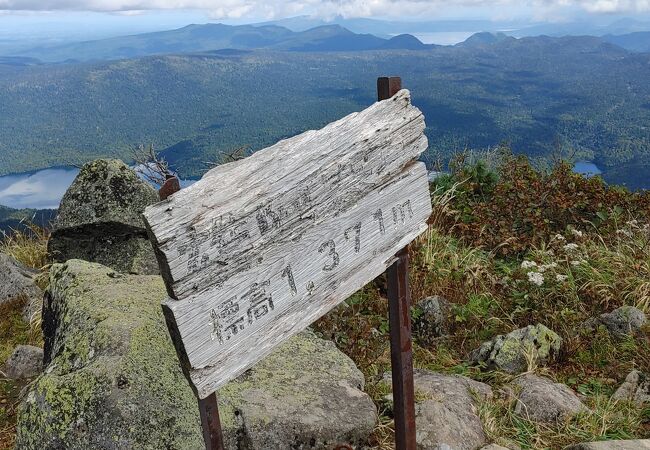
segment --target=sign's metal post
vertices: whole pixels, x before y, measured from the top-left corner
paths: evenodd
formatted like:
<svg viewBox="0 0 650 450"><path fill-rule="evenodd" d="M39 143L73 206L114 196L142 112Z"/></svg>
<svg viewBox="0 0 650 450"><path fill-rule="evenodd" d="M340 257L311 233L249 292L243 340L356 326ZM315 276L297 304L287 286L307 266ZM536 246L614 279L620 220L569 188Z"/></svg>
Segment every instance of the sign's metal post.
<svg viewBox="0 0 650 450"><path fill-rule="evenodd" d="M206 445L206 450L224 450L223 437L218 408L217 398L215 392L204 399L199 399L199 407L204 440Z"/></svg>
<svg viewBox="0 0 650 450"><path fill-rule="evenodd" d="M201 424L206 450L225 450L216 394L214 393L203 399L197 396L200 416ZM164 200L181 189L180 184L180 180L175 176L168 176L165 182L160 188L158 192L160 200ZM170 332L174 332L174 325L168 322L168 327L170 327Z"/></svg>
<svg viewBox="0 0 650 450"><path fill-rule="evenodd" d="M396 450L416 450L414 391L412 353L410 304L411 302L408 277L409 255L408 245L396 254L397 260L388 268L387 273L391 351L391 358ZM401 89L401 79L397 77L382 77L377 80L378 101L389 99Z"/></svg>

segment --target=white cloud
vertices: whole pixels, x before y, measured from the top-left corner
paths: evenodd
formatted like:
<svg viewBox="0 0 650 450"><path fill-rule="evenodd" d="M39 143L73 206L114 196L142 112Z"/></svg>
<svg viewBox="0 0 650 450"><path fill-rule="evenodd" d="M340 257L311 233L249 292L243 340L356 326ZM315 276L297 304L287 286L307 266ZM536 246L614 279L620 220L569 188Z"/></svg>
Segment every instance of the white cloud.
<svg viewBox="0 0 650 450"><path fill-rule="evenodd" d="M253 15L257 16L274 17L308 13L323 16L342 15L346 17L398 16L411 16L419 14L427 14L433 16L450 8L468 8L472 7L493 8L497 12L510 8L526 6L537 13L565 8L581 8L590 13L645 12L650 11L650 0L461 0L0 0L0 10L29 10L33 11L64 10L102 11L111 12L174 9L198 9L206 11L214 18L238 18Z"/></svg>

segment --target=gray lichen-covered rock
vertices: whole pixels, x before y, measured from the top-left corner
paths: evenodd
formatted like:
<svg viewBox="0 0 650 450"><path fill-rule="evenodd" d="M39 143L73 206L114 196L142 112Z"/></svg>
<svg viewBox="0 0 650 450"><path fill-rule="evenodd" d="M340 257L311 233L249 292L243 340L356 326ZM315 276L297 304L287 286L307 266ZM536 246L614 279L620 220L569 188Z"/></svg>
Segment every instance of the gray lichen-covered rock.
<svg viewBox="0 0 650 450"><path fill-rule="evenodd" d="M642 440L620 440L602 441L577 444L566 448L566 450L650 450L650 440L646 439Z"/></svg>
<svg viewBox="0 0 650 450"><path fill-rule="evenodd" d="M234 424L238 432L228 434L239 437L239 449L245 450L280 449L331 449L337 444L345 443L360 447L366 444L377 422L377 415L374 403L363 391L364 377L351 360L337 349L333 343L318 338L308 330L291 339L250 371L221 389L218 393L222 420L227 420L229 429Z"/></svg>
<svg viewBox="0 0 650 450"><path fill-rule="evenodd" d="M13 379L31 378L36 376L42 371L43 363L43 349L29 345L18 345L14 350L12 354L5 363L3 371L8 378Z"/></svg>
<svg viewBox="0 0 650 450"><path fill-rule="evenodd" d="M581 412L589 411L572 390L564 384L556 383L548 379L529 374L515 380L514 384L521 388L515 408L515 413L521 416L526 417L534 421L546 423L554 423L563 421Z"/></svg>
<svg viewBox="0 0 650 450"><path fill-rule="evenodd" d="M624 382L611 397L616 400L631 401L640 405L643 404L650 404L650 378L642 372L635 370L633 370L626 378Z"/></svg>
<svg viewBox="0 0 650 450"><path fill-rule="evenodd" d="M53 266L44 314L47 368L31 387L20 408L18 420L17 449L120 449L124 448L155 449L167 448L189 450L205 448L202 440L196 399L182 373L163 319L160 303L166 296L162 280L155 276L123 275L101 265L72 259L66 263ZM374 404L362 390L364 379L350 359L329 343L306 331L292 339L255 367L219 390L220 413L227 450L329 448L334 443L365 443L377 420Z"/></svg>
<svg viewBox="0 0 650 450"><path fill-rule="evenodd" d="M4 253L0 253L0 305L9 301L18 300L25 302L25 307L23 316L27 321L40 304L43 296L43 292L36 284L33 277L36 275L37 271L28 268L19 263L14 259Z"/></svg>
<svg viewBox="0 0 650 450"><path fill-rule="evenodd" d="M121 161L101 159L84 165L62 200L47 249L56 261L62 262L72 259L80 259L103 264L121 272L140 274L158 274L158 266L141 217L145 207L158 201L158 195L154 189L138 177L136 173Z"/></svg>
<svg viewBox="0 0 650 450"><path fill-rule="evenodd" d="M637 333L645 324L647 319L644 313L636 307L630 306L623 306L610 312L588 320L583 327L588 330L592 330L601 325L606 327L609 333L617 337L623 337Z"/></svg>
<svg viewBox="0 0 650 450"><path fill-rule="evenodd" d="M562 339L553 331L542 324L538 324L515 330L507 335L499 335L492 340L484 343L469 355L469 361L475 364L483 363L490 369L496 369L511 373L521 373L527 370L530 362L537 364L546 364L558 355L562 344Z"/></svg>
<svg viewBox="0 0 650 450"><path fill-rule="evenodd" d="M483 430L482 423L478 415L477 399L486 399L492 396L492 389L487 385L462 376L452 376L434 373L429 371L415 369L414 374L414 382L416 394L416 438L419 450L436 450L450 448L456 450L477 450L487 443L487 438ZM385 375L386 382L390 384L390 375Z"/></svg>
<svg viewBox="0 0 650 450"><path fill-rule="evenodd" d="M46 342L45 353L46 370L34 383L20 406L17 427L17 449L112 449L129 448L152 449L170 448L203 449L196 400L181 371L162 317L160 302L167 295L160 277L121 275L106 267L73 259L65 264L53 266L50 273L50 287L45 300L43 322Z"/></svg>
<svg viewBox="0 0 650 450"><path fill-rule="evenodd" d="M449 322L451 314L451 305L447 300L439 296L432 296L421 301L418 305L421 314L413 321L413 330L415 335L419 341L426 345L432 344L436 338L449 334Z"/></svg>

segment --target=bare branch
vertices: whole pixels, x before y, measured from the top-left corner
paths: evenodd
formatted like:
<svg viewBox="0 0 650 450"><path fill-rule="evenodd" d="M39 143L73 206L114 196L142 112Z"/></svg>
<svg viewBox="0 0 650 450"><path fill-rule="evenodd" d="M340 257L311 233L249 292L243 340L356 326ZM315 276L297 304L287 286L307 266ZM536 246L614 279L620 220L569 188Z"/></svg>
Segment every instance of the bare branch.
<svg viewBox="0 0 650 450"><path fill-rule="evenodd" d="M175 175L170 169L168 162L163 159L155 150L152 143L147 147L141 144L132 148L132 153L135 164L135 171L149 182L158 185L163 185L168 178Z"/></svg>

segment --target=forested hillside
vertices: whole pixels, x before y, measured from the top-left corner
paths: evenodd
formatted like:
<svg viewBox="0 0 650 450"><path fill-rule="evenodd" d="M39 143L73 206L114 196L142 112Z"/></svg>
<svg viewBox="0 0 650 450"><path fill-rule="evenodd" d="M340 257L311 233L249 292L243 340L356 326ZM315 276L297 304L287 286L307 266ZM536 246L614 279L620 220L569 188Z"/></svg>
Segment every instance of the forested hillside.
<svg viewBox="0 0 650 450"><path fill-rule="evenodd" d="M0 242L5 233L9 234L16 230L23 230L34 224L40 227L47 227L56 215L56 210L45 210L23 209L19 210L10 208L0 205Z"/></svg>
<svg viewBox="0 0 650 450"><path fill-rule="evenodd" d="M101 156L131 157L130 146L139 143L154 143L186 177L201 175L207 161L219 160L219 153L245 145L257 149L304 130L317 127L374 102L377 75L400 75L413 94L413 102L425 112L430 142L429 163L465 148L485 148L508 140L515 151L528 154L535 159L560 155L593 160L603 169L607 181L647 187L650 168L650 55L629 52L596 38L543 38L501 39L469 45L414 51L371 51L359 53L306 53L226 50L206 53L160 56L101 63L47 65L0 65L0 170L2 174L89 160Z"/></svg>

